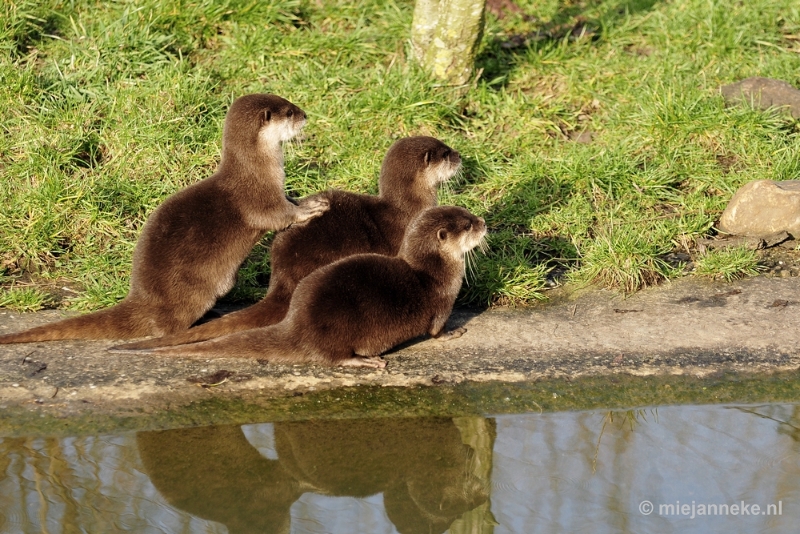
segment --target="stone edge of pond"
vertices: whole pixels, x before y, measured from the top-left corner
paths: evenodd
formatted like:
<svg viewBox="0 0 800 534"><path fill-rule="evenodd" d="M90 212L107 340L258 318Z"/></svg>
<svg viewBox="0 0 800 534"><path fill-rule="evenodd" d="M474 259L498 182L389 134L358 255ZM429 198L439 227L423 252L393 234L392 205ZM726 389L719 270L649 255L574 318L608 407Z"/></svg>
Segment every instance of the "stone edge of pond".
<svg viewBox="0 0 800 534"><path fill-rule="evenodd" d="M319 390L307 390L278 395L260 390L239 390L236 395L207 392L207 396L177 398L171 395L154 395L147 404L103 406L78 400L72 403L45 406L31 403L0 407L0 437L29 436L73 436L226 424L242 424L313 419L489 415L586 410L597 409L617 411L681 404L757 404L781 402L797 402L800 398L800 378L795 369L765 372L713 371L702 375L670 374L641 375L624 372L575 378L563 377L523 381L499 381L448 383L436 385L392 386L362 385Z"/></svg>
<svg viewBox="0 0 800 534"><path fill-rule="evenodd" d="M551 405L534 395L531 404L515 405L512 401L476 402L469 400L509 384L521 392L531 384L567 382L574 393L582 383L612 386L621 377L643 385L664 379L671 388L720 375L735 376L755 385L757 376L782 376L789 381L800 366L798 317L800 278L785 279L757 277L728 284L687 279L628 295L599 291L564 294L543 305L525 309L455 310L449 326L466 326L467 334L454 341L416 340L386 354L386 371L318 367L314 365L276 365L241 359L198 360L109 353L104 350L115 342L70 341L0 346L0 436L24 432L84 432L115 428L152 428L228 422L251 422L289 418L478 413L595 408L602 404L561 402ZM0 331L11 331L52 321L62 314L56 310L23 315L0 310ZM671 403L667 390L657 390L665 395L609 399L608 408ZM375 392L393 399L390 411L367 402L378 394L368 393L356 409L335 401L337 393L355 399L357 392ZM800 401L800 396L754 397L742 389L739 395L726 395L726 402ZM297 408L297 399L315 399L320 406L315 410ZM713 402L715 397L701 395L688 401ZM221 407L230 401L231 406L251 406L241 411ZM391 393L407 389L414 394ZM423 399L441 399L438 404Z"/></svg>

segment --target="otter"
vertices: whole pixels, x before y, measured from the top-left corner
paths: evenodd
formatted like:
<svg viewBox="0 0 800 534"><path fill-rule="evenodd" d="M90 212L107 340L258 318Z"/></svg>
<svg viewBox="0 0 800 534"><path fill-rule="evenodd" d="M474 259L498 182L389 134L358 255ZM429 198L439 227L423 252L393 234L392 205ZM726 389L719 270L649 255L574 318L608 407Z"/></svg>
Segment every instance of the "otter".
<svg viewBox="0 0 800 534"><path fill-rule="evenodd" d="M485 221L460 207L442 206L427 209L411 222L396 258L372 253L354 255L317 269L298 283L285 318L277 324L227 335L212 340L181 346L156 348L144 352L175 356L262 358L272 362L300 363L305 362L329 365L382 368L387 364L380 356L385 351L405 341L426 333L435 338L445 335L444 328L463 280L466 253L482 243L486 232Z"/></svg>
<svg viewBox="0 0 800 534"><path fill-rule="evenodd" d="M399 139L388 150L381 167L378 197L336 190L328 190L312 197L329 203L331 209L304 225L293 227L277 234L271 248L271 275L267 295L256 304L173 336L137 342L114 348L143 349L197 342L244 330L276 324L284 318L294 291L300 281L318 268L348 256L361 253L374 253L391 256L398 254L405 230L411 220L423 210L437 204L437 187L457 174L462 164L459 153L437 139L425 135Z"/></svg>
<svg viewBox="0 0 800 534"><path fill-rule="evenodd" d="M255 244L269 231L282 229L320 215L328 207L326 198L307 198L296 205L285 196L282 143L294 137L306 123L306 113L287 100L273 94L251 94L235 99L227 113L224 125L222 157L218 168L213 175L170 196L148 217L134 250L129 294L119 303L106 309L17 333L0 336L0 344L68 339L126 339L173 334L187 329L213 306L217 298L228 292L233 285L238 267Z"/></svg>

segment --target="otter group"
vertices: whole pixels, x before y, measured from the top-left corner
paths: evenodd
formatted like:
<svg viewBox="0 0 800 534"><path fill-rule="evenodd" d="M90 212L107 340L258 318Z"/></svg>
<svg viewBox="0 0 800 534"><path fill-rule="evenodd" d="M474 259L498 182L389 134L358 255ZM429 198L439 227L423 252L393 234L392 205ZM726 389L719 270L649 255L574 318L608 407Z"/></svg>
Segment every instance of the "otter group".
<svg viewBox="0 0 800 534"><path fill-rule="evenodd" d="M161 354L212 357L255 357L277 362L313 362L330 365L385 367L380 354L402 342L424 333L440 338L464 277L464 255L482 242L486 229L484 221L462 208L437 205L437 187L454 176L462 165L459 153L440 141L428 136L405 137L392 144L382 163L377 197L331 189L295 202L285 197L282 143L296 136L306 123L306 114L297 106L277 95L255 94L236 98L225 117L221 163L213 175L168 197L148 218L134 250L129 294L118 304L104 310L0 337L0 344L70 339L149 339L108 349L114 352L145 351ZM277 231L271 250L272 274L266 296L257 304L190 329L233 285L238 268L253 246L269 231Z"/></svg>

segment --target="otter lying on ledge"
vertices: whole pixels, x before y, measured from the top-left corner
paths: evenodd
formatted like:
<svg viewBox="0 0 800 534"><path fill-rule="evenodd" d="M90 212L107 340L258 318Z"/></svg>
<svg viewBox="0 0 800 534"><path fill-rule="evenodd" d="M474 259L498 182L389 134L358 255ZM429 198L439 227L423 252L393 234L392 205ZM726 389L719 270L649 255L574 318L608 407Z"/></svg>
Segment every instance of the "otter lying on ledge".
<svg viewBox="0 0 800 534"><path fill-rule="evenodd" d="M386 364L379 354L409 339L427 333L434 337L441 337L462 282L465 268L465 254L482 243L486 232L485 221L460 207L442 206L427 209L411 222L397 257L368 254L354 255L318 269L302 280L295 290L286 318L275 325L244 331L200 343L142 351L171 356L260 358L273 362L306 362L332 365L383 368ZM110 351L131 352L124 346L117 346ZM463 334L463 329L452 336Z"/></svg>

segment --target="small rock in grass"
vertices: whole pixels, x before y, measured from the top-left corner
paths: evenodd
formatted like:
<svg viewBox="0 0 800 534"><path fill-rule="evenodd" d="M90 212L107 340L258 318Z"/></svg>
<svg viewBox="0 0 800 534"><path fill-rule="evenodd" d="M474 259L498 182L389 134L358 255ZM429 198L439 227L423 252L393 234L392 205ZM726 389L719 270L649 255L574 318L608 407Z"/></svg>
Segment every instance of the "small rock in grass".
<svg viewBox="0 0 800 534"><path fill-rule="evenodd" d="M583 144L588 144L592 143L595 133L588 131L584 131L582 132L571 132L569 135L570 140Z"/></svg>
<svg viewBox="0 0 800 534"><path fill-rule="evenodd" d="M721 217L719 227L723 232L735 235L763 238L782 232L786 232L796 239L800 236L800 180L775 181L769 180L757 180L744 185L733 196Z"/></svg>
<svg viewBox="0 0 800 534"><path fill-rule="evenodd" d="M774 107L779 108L784 108L795 118L800 118L800 90L786 82L774 79L759 77L753 77L731 84L722 86L720 90L727 104L732 105L744 102L749 102L756 108L764 110Z"/></svg>

